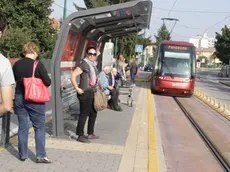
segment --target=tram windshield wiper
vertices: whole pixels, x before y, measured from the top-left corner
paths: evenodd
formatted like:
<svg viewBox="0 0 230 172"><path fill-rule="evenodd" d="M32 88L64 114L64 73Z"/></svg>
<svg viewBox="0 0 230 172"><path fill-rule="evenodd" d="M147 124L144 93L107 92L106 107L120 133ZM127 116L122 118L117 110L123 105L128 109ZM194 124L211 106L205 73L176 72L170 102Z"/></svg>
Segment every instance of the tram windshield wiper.
<svg viewBox="0 0 230 172"><path fill-rule="evenodd" d="M174 78L173 74L172 74L170 69L167 64L167 62L166 64L164 60L162 60L162 64L165 65L168 71L171 78L174 79Z"/></svg>

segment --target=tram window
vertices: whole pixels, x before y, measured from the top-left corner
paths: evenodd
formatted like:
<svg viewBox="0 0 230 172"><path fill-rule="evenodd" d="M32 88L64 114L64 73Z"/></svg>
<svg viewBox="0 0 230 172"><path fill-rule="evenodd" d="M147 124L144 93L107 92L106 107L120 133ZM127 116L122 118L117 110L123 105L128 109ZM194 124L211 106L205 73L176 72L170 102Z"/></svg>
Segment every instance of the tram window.
<svg viewBox="0 0 230 172"><path fill-rule="evenodd" d="M164 62L162 63L162 67L161 71L162 75L166 76L171 75L177 75L190 76L192 71L191 70L191 55L190 53L172 52L165 52L164 55Z"/></svg>

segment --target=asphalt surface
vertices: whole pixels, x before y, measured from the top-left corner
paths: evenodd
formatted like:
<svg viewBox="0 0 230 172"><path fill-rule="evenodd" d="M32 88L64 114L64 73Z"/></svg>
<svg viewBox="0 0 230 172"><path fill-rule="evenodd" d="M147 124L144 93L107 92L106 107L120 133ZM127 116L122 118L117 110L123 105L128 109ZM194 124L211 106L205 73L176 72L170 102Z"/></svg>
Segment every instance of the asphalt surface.
<svg viewBox="0 0 230 172"><path fill-rule="evenodd" d="M217 77L217 75L219 71L219 69L205 69L207 70L197 72L197 77L195 87L206 93L214 98L219 102L227 105L227 109L230 110L230 87L220 83L220 81L225 82L225 83L230 82L230 78L227 78Z"/></svg>
<svg viewBox="0 0 230 172"><path fill-rule="evenodd" d="M165 166L166 170L163 171L174 172L221 172L223 171L219 164L191 124L187 118L180 109L177 105L172 97L166 96L154 95L155 105L157 120L159 127L160 136L156 139L161 139L162 149L163 149L164 163L160 166ZM194 98L189 98L190 100ZM159 160L162 161L162 159Z"/></svg>

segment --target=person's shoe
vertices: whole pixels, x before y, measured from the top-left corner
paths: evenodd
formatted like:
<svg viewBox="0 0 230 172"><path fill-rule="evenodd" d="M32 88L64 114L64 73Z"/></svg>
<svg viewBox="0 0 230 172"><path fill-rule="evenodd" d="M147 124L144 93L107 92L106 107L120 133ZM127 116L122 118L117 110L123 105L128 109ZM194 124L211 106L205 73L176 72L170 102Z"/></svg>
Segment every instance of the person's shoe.
<svg viewBox="0 0 230 172"><path fill-rule="evenodd" d="M112 109L111 105L108 104L107 107L107 109Z"/></svg>
<svg viewBox="0 0 230 172"><path fill-rule="evenodd" d="M116 111L122 111L122 108L119 106L118 106L113 109Z"/></svg>
<svg viewBox="0 0 230 172"><path fill-rule="evenodd" d="M48 163L46 164L52 163L52 161L46 157L39 159L36 160L37 163Z"/></svg>
<svg viewBox="0 0 230 172"><path fill-rule="evenodd" d="M20 161L24 162L27 158L19 158Z"/></svg>
<svg viewBox="0 0 230 172"><path fill-rule="evenodd" d="M72 135L68 137L71 139L76 140L80 137L77 137L77 135ZM85 135L81 136L87 139L89 137Z"/></svg>
<svg viewBox="0 0 230 172"><path fill-rule="evenodd" d="M89 141L87 136L79 136L77 139L77 141L84 143L90 143L90 141Z"/></svg>
<svg viewBox="0 0 230 172"><path fill-rule="evenodd" d="M100 137L93 134L89 134L88 137L88 139L100 139L98 138Z"/></svg>

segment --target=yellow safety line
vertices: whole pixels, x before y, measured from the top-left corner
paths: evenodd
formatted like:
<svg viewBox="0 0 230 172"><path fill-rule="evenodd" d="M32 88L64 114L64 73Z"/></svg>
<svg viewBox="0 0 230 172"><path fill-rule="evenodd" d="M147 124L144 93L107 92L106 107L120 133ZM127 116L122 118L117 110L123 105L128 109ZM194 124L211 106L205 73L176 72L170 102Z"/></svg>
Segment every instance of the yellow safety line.
<svg viewBox="0 0 230 172"><path fill-rule="evenodd" d="M148 172L159 172L158 158L157 145L156 131L155 128L154 119L153 106L151 90L149 88L148 93Z"/></svg>

